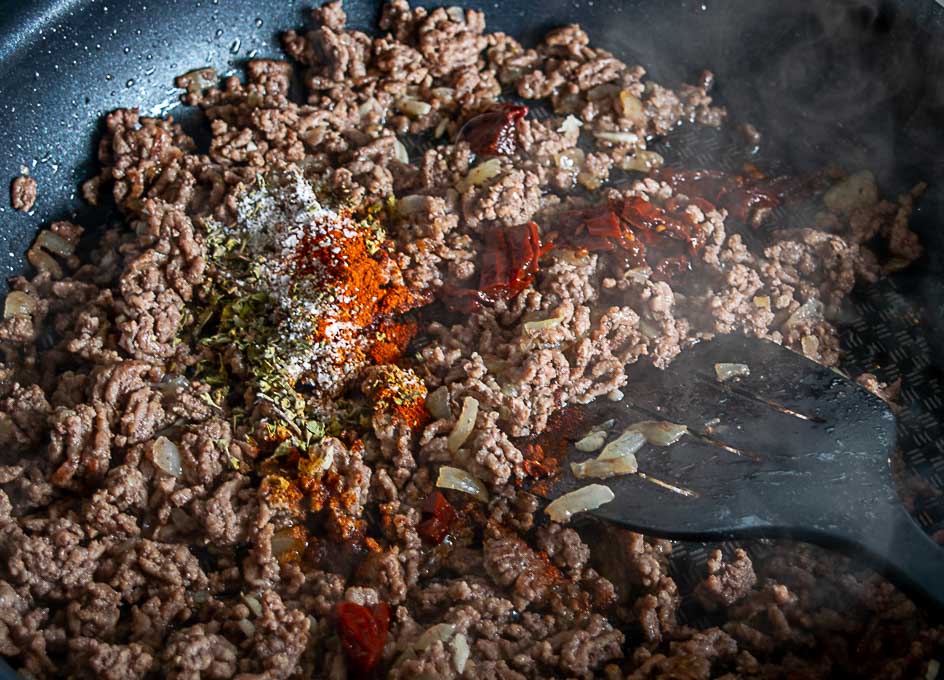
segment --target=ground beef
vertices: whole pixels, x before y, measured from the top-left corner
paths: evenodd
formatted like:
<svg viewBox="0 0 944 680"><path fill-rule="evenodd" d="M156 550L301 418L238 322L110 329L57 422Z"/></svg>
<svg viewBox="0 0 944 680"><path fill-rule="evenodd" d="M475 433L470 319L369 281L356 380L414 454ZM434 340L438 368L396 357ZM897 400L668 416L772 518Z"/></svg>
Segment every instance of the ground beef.
<svg viewBox="0 0 944 680"><path fill-rule="evenodd" d="M486 27L483 13L459 8L413 8L404 0L384 4L377 36L350 29L340 1L312 10L307 26L282 36L288 60L250 60L245 79L193 72L178 79L186 102L204 112L210 136L203 150L177 123L122 109L106 116L98 152L100 172L82 187L91 204L115 200L121 224L97 231L89 254L67 255L36 243L29 257L48 271L12 280L18 312L0 321L0 652L29 677L265 679L353 676L351 652L339 639L339 603L389 607L389 631L377 644L378 676L520 678L924 677L944 638L909 599L860 566L807 546L776 542L708 554L708 575L694 593L681 590L671 563L672 543L609 525L549 522L532 479L549 461L537 442L573 435L554 431L574 406L632 393L624 368L637 361L666 366L688 343L717 333L742 332L775 340L831 366L841 357L836 319L852 287L904 266L922 253L908 222L923 185L893 201L883 200L871 173L837 176L826 194L812 196L815 220L778 213L758 232L704 200L638 171L664 161L651 146L682 127L723 125L727 114L712 101L710 72L690 84L662 84L592 43L580 26L556 27L531 49ZM239 287L266 274L249 240L236 248L227 229L264 211L245 203L290 181L311 185L319 203L368 228L365 247L383 273L362 273L359 290L405 288L416 303L405 318L384 312L372 356L352 356L357 367L329 406L316 411L306 399L313 386L280 373L282 358L251 312L268 301ZM605 250L549 249L519 293L457 311L445 303L487 279L488 245L500 232L533 220L544 246L561 241L562 212L639 198L684 218L703 247L684 273L663 277ZM510 92L539 108L506 132L510 151L490 159L474 154L462 130L469 118L493 109ZM460 467L485 484L477 496L435 486L441 465ZM12 185L13 207L30 211L37 187L26 175ZM479 403L473 428L460 443L453 432L467 399ZM55 222L48 231L72 249L84 231L71 222ZM864 373L861 384L891 401L901 388ZM238 281L229 276L234 261L253 264ZM399 376L391 394L376 386L387 375ZM684 625L707 612L715 625ZM338 293L316 288L306 303Z"/></svg>
<svg viewBox="0 0 944 680"><path fill-rule="evenodd" d="M37 183L35 179L27 175L22 175L13 180L11 185L10 196L11 206L16 210L26 213L33 209L37 196Z"/></svg>
<svg viewBox="0 0 944 680"><path fill-rule="evenodd" d="M700 599L708 605L717 604L724 606L730 606L746 595L754 586L757 580L751 560L743 549L738 548L735 553L735 560L725 563L720 550L715 550L709 555L708 564L709 576L700 584L698 592Z"/></svg>

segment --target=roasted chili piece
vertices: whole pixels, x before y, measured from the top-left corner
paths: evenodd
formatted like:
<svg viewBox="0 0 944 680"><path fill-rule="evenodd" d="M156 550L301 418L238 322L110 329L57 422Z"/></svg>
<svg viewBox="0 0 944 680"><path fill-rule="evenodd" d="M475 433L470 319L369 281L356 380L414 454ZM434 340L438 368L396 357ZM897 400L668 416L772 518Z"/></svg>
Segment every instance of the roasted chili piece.
<svg viewBox="0 0 944 680"><path fill-rule="evenodd" d="M439 545L449 533L458 518L457 512L441 492L435 490L426 500L421 508L424 518L418 526L418 532L425 541L433 545Z"/></svg>
<svg viewBox="0 0 944 680"><path fill-rule="evenodd" d="M484 247L480 257L479 282L477 289L461 289L451 286L445 286L440 295L450 307L459 311L470 312L484 304L489 304L501 299L511 299L531 284L538 270L540 257L550 250L550 246L542 245L537 224L533 222L506 228L495 228L485 233Z"/></svg>
<svg viewBox="0 0 944 680"><path fill-rule="evenodd" d="M689 256L697 254L704 244L698 237L694 226L686 215L662 208L641 197L635 196L609 202L586 209L565 212L560 217L558 226L560 244L583 251L606 251L621 250L625 260L632 266L650 264L662 276L670 276L690 266L685 255L675 255L653 263L647 261L648 247L663 244L670 240L683 245Z"/></svg>
<svg viewBox="0 0 944 680"><path fill-rule="evenodd" d="M360 678L366 677L378 666L389 631L390 614L388 605L381 603L370 608L350 602L340 602L336 608L339 634L349 667Z"/></svg>
<svg viewBox="0 0 944 680"><path fill-rule="evenodd" d="M505 103L492 108L469 119L461 129L459 135L460 139L468 142L472 151L479 156L511 155L517 150L517 140L516 129L517 123L526 117L529 110L527 106L510 104Z"/></svg>
<svg viewBox="0 0 944 680"><path fill-rule="evenodd" d="M768 177L754 165L748 164L742 174L732 174L721 171L703 170L688 171L669 168L658 169L652 174L655 179L668 183L674 190L688 195L701 197L718 207L725 208L733 219L758 227L769 212L788 200L814 189L820 180L820 176L804 177L780 176Z"/></svg>

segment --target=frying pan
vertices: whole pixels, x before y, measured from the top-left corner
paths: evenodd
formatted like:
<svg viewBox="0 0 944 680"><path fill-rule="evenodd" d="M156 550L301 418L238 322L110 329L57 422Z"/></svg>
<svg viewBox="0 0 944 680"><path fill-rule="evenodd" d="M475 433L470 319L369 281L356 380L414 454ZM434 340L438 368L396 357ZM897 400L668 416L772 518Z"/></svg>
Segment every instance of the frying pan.
<svg viewBox="0 0 944 680"><path fill-rule="evenodd" d="M765 135L758 164L781 162L799 172L835 161L848 169L873 168L885 195L893 195L923 178L931 185L913 220L929 251L916 266L878 285L860 290L842 325L850 370L875 370L883 380L904 379L899 438L907 466L938 489L944 488L944 376L941 372L944 326L944 75L944 8L932 0L773 0L761 3L755 0L470 0L461 3L485 11L490 29L511 33L532 44L550 27L579 21L588 31L594 44L647 67L652 77L668 85L695 78L700 68L710 68L717 76L716 94L735 120L753 122ZM93 172L100 116L113 108L137 106L150 115L174 114L199 136L199 119L177 107L176 75L209 64L222 73L236 73L248 58L278 56L278 31L302 24L308 2L233 0L0 0L0 259L0 279L24 271L24 253L42 222L70 217L89 227L111 219L107 207L96 211L82 204L76 186ZM33 215L14 213L3 193L24 165L39 183L41 192ZM669 154L691 166L724 165L730 141L723 138L705 147L688 150L683 140L670 144ZM692 544L676 551L675 574L681 590L688 590L699 574L706 547ZM350 27L371 30L380 9L377 0L346 0ZM929 532L944 527L944 502L931 502L916 507L918 520ZM0 679L17 677L8 669L0 669Z"/></svg>

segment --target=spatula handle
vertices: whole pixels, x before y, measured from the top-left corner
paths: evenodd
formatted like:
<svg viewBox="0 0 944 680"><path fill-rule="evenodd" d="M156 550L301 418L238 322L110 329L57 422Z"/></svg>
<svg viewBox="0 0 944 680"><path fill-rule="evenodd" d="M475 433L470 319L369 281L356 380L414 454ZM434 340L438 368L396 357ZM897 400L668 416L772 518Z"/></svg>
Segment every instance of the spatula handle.
<svg viewBox="0 0 944 680"><path fill-rule="evenodd" d="M911 597L920 608L931 609L939 616L944 618L944 548L935 543L911 517L899 501L887 504L883 503L874 520L847 527L851 539L875 568Z"/></svg>

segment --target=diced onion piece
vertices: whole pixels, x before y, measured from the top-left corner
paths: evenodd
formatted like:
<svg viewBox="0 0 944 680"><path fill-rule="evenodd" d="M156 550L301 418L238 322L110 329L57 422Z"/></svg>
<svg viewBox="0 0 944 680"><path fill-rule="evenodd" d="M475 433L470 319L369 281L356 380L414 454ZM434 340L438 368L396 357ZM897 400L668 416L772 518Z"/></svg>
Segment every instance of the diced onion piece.
<svg viewBox="0 0 944 680"><path fill-rule="evenodd" d="M583 125L583 123L579 118L569 114L563 121L558 129L559 132L566 134L574 132L578 132Z"/></svg>
<svg viewBox="0 0 944 680"><path fill-rule="evenodd" d="M471 434L475 424L478 412L479 403L477 399L468 396L464 398L460 414L454 427L447 440L448 447L450 451L455 452L461 447Z"/></svg>
<svg viewBox="0 0 944 680"><path fill-rule="evenodd" d="M451 21L462 24L466 23L465 18L465 11L462 7L456 6L452 6L446 9L447 16L449 17Z"/></svg>
<svg viewBox="0 0 944 680"><path fill-rule="evenodd" d="M796 309L784 324L784 328L789 328L801 323L823 320L824 306L822 302L816 298L810 298Z"/></svg>
<svg viewBox="0 0 944 680"><path fill-rule="evenodd" d="M237 625L246 637L253 637L255 632L255 625L247 619L242 619L237 622Z"/></svg>
<svg viewBox="0 0 944 680"><path fill-rule="evenodd" d="M820 343L818 338L816 336L806 335L801 338L801 347L804 355L811 358L817 357Z"/></svg>
<svg viewBox="0 0 944 680"><path fill-rule="evenodd" d="M769 296L754 296L753 301L754 305L760 308L770 309L770 300Z"/></svg>
<svg viewBox="0 0 944 680"><path fill-rule="evenodd" d="M498 175L501 171L501 160L497 158L492 158L481 163L472 168L464 179L460 181L458 188L463 192L467 191L470 187L482 184Z"/></svg>
<svg viewBox="0 0 944 680"><path fill-rule="evenodd" d="M639 283L646 283L650 278L652 274L652 269L648 267L638 267L630 269L625 272L625 277Z"/></svg>
<svg viewBox="0 0 944 680"><path fill-rule="evenodd" d="M563 320L561 316L555 314L555 316L543 319L539 319L523 322L523 328L524 332L529 335L533 335L547 329L554 328L560 325Z"/></svg>
<svg viewBox="0 0 944 680"><path fill-rule="evenodd" d="M623 116L631 121L635 124L641 126L645 125L646 121L645 109L642 101L627 90L620 91L620 100Z"/></svg>
<svg viewBox="0 0 944 680"><path fill-rule="evenodd" d="M618 457L606 459L597 458L581 462L571 462L571 469L575 478L580 479L592 478L603 479L618 475L633 474L638 471L638 464L635 455L627 453Z"/></svg>
<svg viewBox="0 0 944 680"><path fill-rule="evenodd" d="M27 260L40 272L49 273L55 278L61 278L63 275L63 270L51 255L43 250L38 248L31 248L27 253Z"/></svg>
<svg viewBox="0 0 944 680"><path fill-rule="evenodd" d="M845 178L826 192L823 197L824 204L830 211L838 213L848 213L858 207L869 207L878 203L878 189L873 172L865 170L849 176Z"/></svg>
<svg viewBox="0 0 944 680"><path fill-rule="evenodd" d="M466 471L462 469L449 466L441 466L439 470L436 486L462 492L473 496L483 502L488 502L489 495L485 486L481 481Z"/></svg>
<svg viewBox="0 0 944 680"><path fill-rule="evenodd" d="M576 171L582 167L586 157L585 153L581 148L574 147L561 152L556 157L557 165L561 170Z"/></svg>
<svg viewBox="0 0 944 680"><path fill-rule="evenodd" d="M940 663L937 659L932 659L928 661L927 668L925 676L925 680L935 680L938 676L940 669Z"/></svg>
<svg viewBox="0 0 944 680"><path fill-rule="evenodd" d="M217 82L217 74L215 69L207 67L190 71L176 78L175 83L176 87L187 90L192 93L212 87Z"/></svg>
<svg viewBox="0 0 944 680"><path fill-rule="evenodd" d="M588 434L575 443L575 448L580 451L585 452L590 452L598 450L603 447L606 441L606 432L602 431L596 431Z"/></svg>
<svg viewBox="0 0 944 680"><path fill-rule="evenodd" d="M44 248L55 255L64 256L68 256L73 254L75 250L75 246L58 234L49 230L43 230L38 236L34 245Z"/></svg>
<svg viewBox="0 0 944 680"><path fill-rule="evenodd" d="M594 133L594 136L599 140L610 142L616 144L634 144L638 142L639 138L637 134L632 132L612 131L599 131Z"/></svg>
<svg viewBox="0 0 944 680"><path fill-rule="evenodd" d="M746 377L750 375L750 369L747 364L739 363L715 363L714 368L718 382L723 382L733 377Z"/></svg>
<svg viewBox="0 0 944 680"><path fill-rule="evenodd" d="M242 599L254 616L261 616L263 612L262 606L259 600L252 595L247 594L243 594Z"/></svg>
<svg viewBox="0 0 944 680"><path fill-rule="evenodd" d="M396 207L398 213L402 215L411 215L420 211L425 207L427 196L423 195L419 195L411 194L403 197L397 200Z"/></svg>
<svg viewBox="0 0 944 680"><path fill-rule="evenodd" d="M452 101L455 97L455 89L447 87L439 87L431 89L430 93L439 100Z"/></svg>
<svg viewBox="0 0 944 680"><path fill-rule="evenodd" d="M431 111L432 107L429 103L410 97L405 97L400 99L396 103L396 107L405 114L412 117L417 118L427 115Z"/></svg>
<svg viewBox="0 0 944 680"><path fill-rule="evenodd" d="M288 527L280 529L273 534L270 543L273 555L280 561L286 561L300 558L307 547L304 533L297 528Z"/></svg>
<svg viewBox="0 0 944 680"><path fill-rule="evenodd" d="M409 163L409 155L407 150L403 143L397 138L394 138L394 146L396 159L402 163L407 164Z"/></svg>
<svg viewBox="0 0 944 680"><path fill-rule="evenodd" d="M435 390L426 397L425 405L430 414L436 419L448 419L452 418L452 413L449 402L449 389L444 385Z"/></svg>
<svg viewBox="0 0 944 680"><path fill-rule="evenodd" d="M622 163L622 169L643 172L647 172L655 168L661 167L664 163L664 158L659 154L653 151L645 150L638 150L634 155L625 157Z"/></svg>
<svg viewBox="0 0 944 680"><path fill-rule="evenodd" d="M29 317L35 312L37 305L36 300L28 294L22 291L11 291L6 297L4 309L4 318L8 319L12 317Z"/></svg>
<svg viewBox="0 0 944 680"><path fill-rule="evenodd" d="M314 445L309 447L308 452L308 463L305 468L305 474L319 479L321 475L332 467L334 460L334 452L332 447ZM302 465L300 460L299 465Z"/></svg>
<svg viewBox="0 0 944 680"><path fill-rule="evenodd" d="M151 449L151 456L154 464L164 472L175 477L180 477L182 474L182 466L180 454L178 447L172 442L164 436L159 436L153 443Z"/></svg>
<svg viewBox="0 0 944 680"><path fill-rule="evenodd" d="M643 435L648 443L659 446L668 446L678 441L682 436L688 432L687 427L683 425L666 421L642 421L632 425L629 429L637 431Z"/></svg>
<svg viewBox="0 0 944 680"><path fill-rule="evenodd" d="M545 513L554 521L560 523L567 523L572 516L581 512L597 509L615 498L613 491L604 485L596 484L590 484L562 496L549 504L545 509Z"/></svg>
<svg viewBox="0 0 944 680"><path fill-rule="evenodd" d="M587 189L593 191L599 189L602 183L599 177L587 172L580 172L577 176L578 183Z"/></svg>
<svg viewBox="0 0 944 680"><path fill-rule="evenodd" d="M618 438L606 445L598 457L599 460L607 460L616 459L628 455L633 455L640 450L647 440L644 434L637 430L631 428L623 432Z"/></svg>
<svg viewBox="0 0 944 680"><path fill-rule="evenodd" d="M470 650L466 636L461 633L457 633L453 639L451 644L453 652L453 662L459 675L463 673L470 654Z"/></svg>
<svg viewBox="0 0 944 680"><path fill-rule="evenodd" d="M441 623L433 625L429 628L418 638L413 647L414 651L422 652L428 649L430 645L437 641L444 643L451 639L455 632L455 625L446 623Z"/></svg>
<svg viewBox="0 0 944 680"><path fill-rule="evenodd" d="M374 98L370 98L358 107L358 114L362 117L371 112L374 108L378 106L377 102Z"/></svg>

